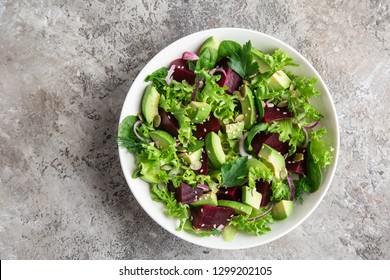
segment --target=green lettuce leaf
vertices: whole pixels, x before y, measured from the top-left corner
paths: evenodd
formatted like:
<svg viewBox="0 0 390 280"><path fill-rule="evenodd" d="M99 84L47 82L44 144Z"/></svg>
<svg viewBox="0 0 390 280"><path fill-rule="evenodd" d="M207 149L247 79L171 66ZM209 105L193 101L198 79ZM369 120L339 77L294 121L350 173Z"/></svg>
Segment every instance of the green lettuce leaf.
<svg viewBox="0 0 390 280"><path fill-rule="evenodd" d="M251 220L248 221L245 217L241 215L235 216L232 219L230 223L232 225L238 229L244 232L253 234L259 236L264 234L270 231L271 230L269 226L270 223L273 223L273 220L271 214L267 214L267 215L259 219Z"/></svg>
<svg viewBox="0 0 390 280"><path fill-rule="evenodd" d="M234 160L227 163L223 164L221 168L222 178L222 186L229 187L239 186L243 185L246 181L247 167L248 157L239 157Z"/></svg>
<svg viewBox="0 0 390 280"><path fill-rule="evenodd" d="M119 127L118 132L118 136L116 140L119 146L123 148L124 148L131 153L137 153L139 152L143 142L136 137L133 130L134 123L138 120L136 116L126 116L128 117L124 118Z"/></svg>
<svg viewBox="0 0 390 280"><path fill-rule="evenodd" d="M189 216L189 205L178 203L173 192L169 192L166 185L160 187L156 184L153 184L151 188L151 193L153 201L161 202L165 205L168 215L172 217L180 219L180 224L177 230L181 230L184 227L185 223Z"/></svg>
<svg viewBox="0 0 390 280"><path fill-rule="evenodd" d="M280 201L285 199L290 196L290 189L288 185L282 181L278 180L274 180L272 183L271 188L272 192L271 201Z"/></svg>
<svg viewBox="0 0 390 280"><path fill-rule="evenodd" d="M329 144L324 141L323 136L323 135L327 133L327 132L326 128L323 128L317 131L312 130L308 133L310 133L310 151L314 162L319 164L320 167L323 168L332 163L333 157L333 153L334 149Z"/></svg>

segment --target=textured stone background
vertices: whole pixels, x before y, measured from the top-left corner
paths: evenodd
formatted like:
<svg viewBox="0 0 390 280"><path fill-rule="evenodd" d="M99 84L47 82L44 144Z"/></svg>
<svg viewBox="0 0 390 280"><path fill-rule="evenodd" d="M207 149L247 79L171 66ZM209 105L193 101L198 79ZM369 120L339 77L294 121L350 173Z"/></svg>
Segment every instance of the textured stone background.
<svg viewBox="0 0 390 280"><path fill-rule="evenodd" d="M390 259L390 201L389 152L390 30L389 1L281 1L207 1L97 0L75 1L60 0L26 1L0 0L0 259L295 259ZM337 172L329 193L314 214L292 233L270 244L249 250L225 251L205 249L180 240L164 231L140 209L123 178L114 141L121 106L132 82L144 65L160 50L177 39L193 32L214 27L243 27L265 32L287 42L309 59L325 80L335 99L341 127L341 153Z"/></svg>

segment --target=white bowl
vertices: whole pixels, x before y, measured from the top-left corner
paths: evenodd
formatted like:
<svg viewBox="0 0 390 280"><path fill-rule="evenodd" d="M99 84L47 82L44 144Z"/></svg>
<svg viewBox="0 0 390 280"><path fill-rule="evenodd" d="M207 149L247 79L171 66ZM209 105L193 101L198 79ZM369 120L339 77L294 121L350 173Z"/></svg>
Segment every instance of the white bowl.
<svg viewBox="0 0 390 280"><path fill-rule="evenodd" d="M242 44L251 39L252 46L265 52L271 52L279 48L288 53L300 66L289 68L294 74L317 78L317 89L321 92L321 96L315 100L315 104L325 117L319 122L328 129L327 139L335 149L333 162L323 173L323 180L319 189L305 198L303 204L298 203L291 216L285 220L271 225L271 231L261 236L255 236L243 234L238 234L233 242L225 242L222 237L199 237L183 231L177 231L178 221L164 214L164 209L162 203L152 201L149 189L149 185L140 179L133 179L132 175L136 168L134 156L123 149L119 149L120 162L127 182L133 194L142 208L148 213L150 217L165 229L176 236L189 242L206 247L220 249L240 249L258 246L275 240L287 234L303 222L317 207L328 190L334 175L338 158L339 144L339 127L335 109L331 96L321 77L309 62L292 47L273 37L259 32L250 30L233 28L220 28L198 32L179 39L162 50L141 70L131 87L124 102L120 118L121 122L127 115L137 115L140 111L140 104L143 92L147 84L144 80L147 75L163 66L168 66L172 60L180 57L184 51L192 51L197 52L202 43L209 37L214 36L221 41L227 39L236 41Z"/></svg>

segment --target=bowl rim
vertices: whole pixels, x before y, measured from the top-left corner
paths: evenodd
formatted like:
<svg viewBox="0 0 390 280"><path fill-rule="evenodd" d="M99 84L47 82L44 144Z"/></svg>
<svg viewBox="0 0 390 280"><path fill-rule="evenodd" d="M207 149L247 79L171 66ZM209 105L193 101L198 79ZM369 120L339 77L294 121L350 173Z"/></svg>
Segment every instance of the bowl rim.
<svg viewBox="0 0 390 280"><path fill-rule="evenodd" d="M329 99L330 111L332 112L335 136L333 136L334 142L333 161L331 165L327 167L328 176L326 182L322 181L321 186L324 190L317 200L307 213L300 218L299 221L279 234L267 239L263 242L259 242L250 246L228 246L233 243L226 242L225 248L208 244L202 244L203 238L189 238L185 235L179 235L179 231L174 228L164 225L149 213L142 204L141 200L134 191L132 187L134 180L131 176L130 169L126 171L124 167L125 163L125 158L130 155L126 150L118 146L118 150L121 168L128 186L139 205L148 215L153 220L160 226L167 231L177 237L193 244L207 248L225 250L247 249L267 244L276 240L286 235L295 229L305 221L317 208L324 198L329 189L334 177L336 171L339 158L340 142L340 135L338 119L334 101L332 96L322 77L312 65L302 54L286 43L268 34L250 29L230 27L221 27L202 30L187 35L172 42L155 54L144 66L138 73L127 93L122 106L118 127L123 119L128 115L125 109L125 104L129 103L130 97L136 82L143 81L146 76L143 70L161 53L165 52L177 44L184 42L191 38L209 34L216 34L226 32L239 32L246 33L245 37L257 36L261 36L278 44L285 52L287 49L289 54L293 54L294 60L298 58L303 61L316 78L318 87L319 83L325 91L320 93Z"/></svg>

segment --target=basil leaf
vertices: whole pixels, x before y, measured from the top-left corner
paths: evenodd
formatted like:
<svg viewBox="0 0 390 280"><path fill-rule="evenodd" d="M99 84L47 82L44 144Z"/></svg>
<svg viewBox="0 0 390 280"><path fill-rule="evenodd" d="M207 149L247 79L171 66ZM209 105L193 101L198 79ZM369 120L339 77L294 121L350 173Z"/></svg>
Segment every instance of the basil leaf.
<svg viewBox="0 0 390 280"><path fill-rule="evenodd" d="M230 57L231 57L232 53L236 53L242 50L241 45L236 42L229 40L225 40L221 42L218 49L218 54L219 58Z"/></svg>

